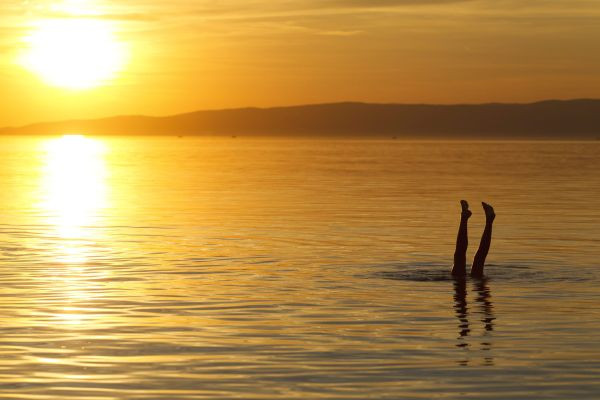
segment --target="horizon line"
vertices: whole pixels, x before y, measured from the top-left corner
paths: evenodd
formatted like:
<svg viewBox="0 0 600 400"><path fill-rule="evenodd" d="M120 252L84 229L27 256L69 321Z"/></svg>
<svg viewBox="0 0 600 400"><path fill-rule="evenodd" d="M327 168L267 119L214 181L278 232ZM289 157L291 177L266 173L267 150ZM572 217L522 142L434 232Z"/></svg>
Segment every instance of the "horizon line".
<svg viewBox="0 0 600 400"><path fill-rule="evenodd" d="M246 106L222 108L211 108L180 112L172 114L162 115L132 114L117 114L100 117L63 119L59 120L50 120L33 122L21 125L5 126L0 126L0 131L14 129L20 129L42 124L64 123L90 121L99 121L108 119L137 117L140 118L155 118L157 119L174 117L204 112L219 112L249 110L273 110L291 108L339 105L365 105L388 106L454 107L477 106L500 106L505 105L510 106L521 105L525 106L545 103L560 102L600 101L600 98L575 98L563 99L551 98L525 102L507 102L497 101L470 103L425 103L381 102L355 101L351 100L317 103L304 103L288 105L272 106Z"/></svg>

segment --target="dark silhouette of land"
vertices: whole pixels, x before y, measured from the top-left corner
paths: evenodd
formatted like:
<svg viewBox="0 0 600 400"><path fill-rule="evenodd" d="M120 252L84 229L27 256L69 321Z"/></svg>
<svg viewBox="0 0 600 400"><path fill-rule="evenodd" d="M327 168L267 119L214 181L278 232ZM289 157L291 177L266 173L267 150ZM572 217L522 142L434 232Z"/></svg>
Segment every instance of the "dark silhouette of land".
<svg viewBox="0 0 600 400"><path fill-rule="evenodd" d="M600 139L600 100L581 99L561 101L553 100L527 104L429 105L342 103L268 108L249 108L207 111L201 111L165 117L125 116L88 120L76 120L41 123L26 126L0 129L0 135L79 133L93 135L173 135L302 136L318 137L325 136L349 137L354 136L412 138L460 138L561 139Z"/></svg>

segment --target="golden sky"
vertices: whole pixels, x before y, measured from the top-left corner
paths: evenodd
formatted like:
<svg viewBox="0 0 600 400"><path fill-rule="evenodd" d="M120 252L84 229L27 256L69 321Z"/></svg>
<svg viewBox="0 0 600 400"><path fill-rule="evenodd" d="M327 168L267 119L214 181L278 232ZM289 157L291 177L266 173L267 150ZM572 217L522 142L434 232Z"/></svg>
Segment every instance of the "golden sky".
<svg viewBox="0 0 600 400"><path fill-rule="evenodd" d="M600 0L167 0L1 0L0 5L0 88L2 95L0 126L70 118L86 118L125 114L167 115L191 110L252 106L268 106L345 101L424 103L520 102L551 98L600 97Z"/></svg>

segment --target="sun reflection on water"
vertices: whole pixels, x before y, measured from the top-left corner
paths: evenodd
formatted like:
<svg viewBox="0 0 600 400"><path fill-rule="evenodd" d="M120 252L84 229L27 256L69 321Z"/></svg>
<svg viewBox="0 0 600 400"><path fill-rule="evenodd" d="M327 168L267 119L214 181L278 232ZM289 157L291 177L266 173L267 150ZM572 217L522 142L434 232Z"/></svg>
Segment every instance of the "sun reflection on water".
<svg viewBox="0 0 600 400"><path fill-rule="evenodd" d="M98 225L101 211L107 207L107 199L106 170L104 156L106 149L102 142L79 135L66 135L60 138L50 140L44 143L44 150L45 158L42 182L43 196L42 207L48 217L50 225L54 228L55 234L60 240L56 250L58 254L59 261L71 264L79 264L86 261L86 247L82 242L92 240L97 233L94 227Z"/></svg>

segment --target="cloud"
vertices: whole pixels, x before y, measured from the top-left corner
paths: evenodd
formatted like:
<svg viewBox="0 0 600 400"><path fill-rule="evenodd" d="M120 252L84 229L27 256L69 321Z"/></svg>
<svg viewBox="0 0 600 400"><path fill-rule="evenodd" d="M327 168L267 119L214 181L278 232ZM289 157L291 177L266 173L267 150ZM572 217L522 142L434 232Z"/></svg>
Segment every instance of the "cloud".
<svg viewBox="0 0 600 400"><path fill-rule="evenodd" d="M359 35L364 32L360 30L330 29L300 25L293 22L287 22L259 23L253 26L254 30L262 31L262 33L266 35L273 32L292 33L326 36L346 37Z"/></svg>
<svg viewBox="0 0 600 400"><path fill-rule="evenodd" d="M355 7L365 8L374 7L394 7L411 6L443 4L448 4L469 2L474 0L325 0L318 3L322 6Z"/></svg>
<svg viewBox="0 0 600 400"><path fill-rule="evenodd" d="M155 15L139 13L118 13L96 14L83 14L81 15L68 13L54 12L46 12L39 15L45 18L67 19L80 18L98 19L105 20L128 21L141 21L146 22L157 21L161 19L160 15Z"/></svg>

